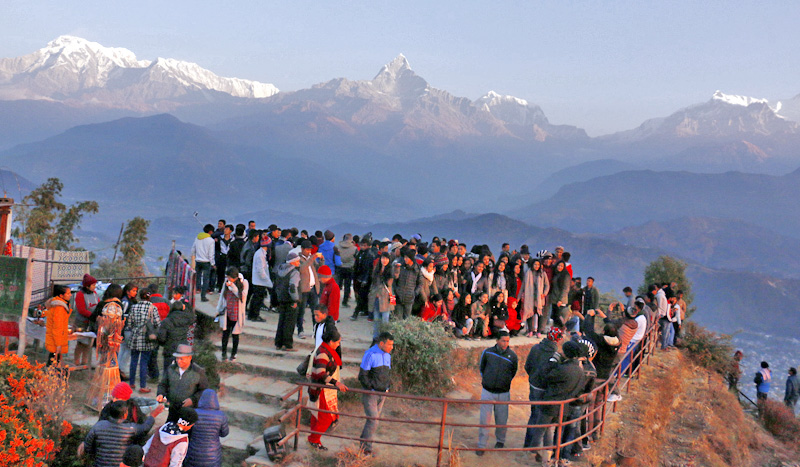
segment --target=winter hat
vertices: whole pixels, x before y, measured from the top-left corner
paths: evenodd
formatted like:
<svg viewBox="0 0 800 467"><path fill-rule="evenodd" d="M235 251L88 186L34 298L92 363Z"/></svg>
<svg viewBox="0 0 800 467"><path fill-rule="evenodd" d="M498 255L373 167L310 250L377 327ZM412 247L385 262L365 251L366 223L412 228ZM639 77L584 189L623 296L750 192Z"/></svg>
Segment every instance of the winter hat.
<svg viewBox="0 0 800 467"><path fill-rule="evenodd" d="M563 333L562 329L555 327L551 327L547 334L547 339L554 342L558 342L562 339L563 335Z"/></svg>
<svg viewBox="0 0 800 467"><path fill-rule="evenodd" d="M291 263L300 259L300 255L295 251L293 251L289 253L285 262L287 263Z"/></svg>
<svg viewBox="0 0 800 467"><path fill-rule="evenodd" d="M124 382L118 382L112 390L111 395L112 398L125 401L129 400L131 396L133 391L131 387L128 383Z"/></svg>
<svg viewBox="0 0 800 467"><path fill-rule="evenodd" d="M262 238L260 241L260 247L266 247L270 245L272 241L270 237L265 237L267 238Z"/></svg>
<svg viewBox="0 0 800 467"><path fill-rule="evenodd" d="M442 254L441 253L436 256L434 261L436 266L441 266L449 264L449 260L447 256L444 254Z"/></svg>
<svg viewBox="0 0 800 467"><path fill-rule="evenodd" d="M582 352L581 345L574 341L569 341L563 344L563 351L566 358L572 359L580 357Z"/></svg>
<svg viewBox="0 0 800 467"><path fill-rule="evenodd" d="M198 414L193 408L189 407L183 407L179 409L177 424L179 425L188 426L192 425L197 422L198 418Z"/></svg>
<svg viewBox="0 0 800 467"><path fill-rule="evenodd" d="M172 304L170 308L170 311L181 311L185 310L185 305L181 300L177 300L172 303Z"/></svg>
<svg viewBox="0 0 800 467"><path fill-rule="evenodd" d="M82 281L82 287L87 288L94 284L98 282L94 277L87 273L88 274L84 274Z"/></svg>
<svg viewBox="0 0 800 467"><path fill-rule="evenodd" d="M128 446L123 456L122 460L122 464L128 467L140 467L143 463L144 452L142 447L138 445L134 444L135 445Z"/></svg>
<svg viewBox="0 0 800 467"><path fill-rule="evenodd" d="M418 242L422 240L422 237L420 233L417 233L413 235L410 237L414 239Z"/></svg>
<svg viewBox="0 0 800 467"><path fill-rule="evenodd" d="M335 236L333 232L330 230L326 230L324 234L324 236L325 240L330 241L332 241L333 240Z"/></svg>
<svg viewBox="0 0 800 467"><path fill-rule="evenodd" d="M520 249L520 253L521 255L530 254L530 251L528 245L522 245L522 246Z"/></svg>
<svg viewBox="0 0 800 467"><path fill-rule="evenodd" d="M313 247L313 245L311 241L307 239L305 240L303 240L300 245L301 247L301 249L312 249Z"/></svg>
<svg viewBox="0 0 800 467"><path fill-rule="evenodd" d="M321 278L325 278L330 277L332 276L332 272L329 266L325 265L322 265L318 270L318 276Z"/></svg>

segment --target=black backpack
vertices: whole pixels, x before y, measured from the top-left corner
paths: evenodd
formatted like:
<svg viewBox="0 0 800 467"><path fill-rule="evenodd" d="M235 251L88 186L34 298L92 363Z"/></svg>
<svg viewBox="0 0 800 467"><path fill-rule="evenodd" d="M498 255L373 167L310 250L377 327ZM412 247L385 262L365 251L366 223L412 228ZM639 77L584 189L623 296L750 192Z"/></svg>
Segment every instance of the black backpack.
<svg viewBox="0 0 800 467"><path fill-rule="evenodd" d="M277 274L276 275L274 283L274 288L277 298L280 303L289 303L294 301L291 296L290 292L292 271L285 275Z"/></svg>

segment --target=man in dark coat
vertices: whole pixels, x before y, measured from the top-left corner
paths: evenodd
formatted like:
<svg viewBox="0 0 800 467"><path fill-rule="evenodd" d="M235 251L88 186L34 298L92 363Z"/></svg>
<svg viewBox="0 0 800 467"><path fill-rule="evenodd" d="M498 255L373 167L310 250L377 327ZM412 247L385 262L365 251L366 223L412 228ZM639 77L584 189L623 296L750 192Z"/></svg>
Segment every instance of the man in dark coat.
<svg viewBox="0 0 800 467"><path fill-rule="evenodd" d="M562 361L561 346L564 336L564 331L560 328L554 326L547 332L547 337L531 349L525 363L525 370L529 377L529 401L542 401L545 392L546 378L550 371ZM524 447L532 447L533 433L533 428L526 428ZM532 405L528 425L534 425L540 406Z"/></svg>
<svg viewBox="0 0 800 467"><path fill-rule="evenodd" d="M94 467L118 467L122 461L127 448L135 438L146 435L155 423L154 417L158 416L163 410L163 406L158 406L148 417L137 424L126 422L128 409L125 401L117 401L112 403L109 409L109 419L98 421L91 429L77 450L78 457L82 457L84 453L94 457Z"/></svg>
<svg viewBox="0 0 800 467"><path fill-rule="evenodd" d="M511 383L517 371L518 365L518 356L509 348L510 338L508 331L499 331L496 345L484 351L481 356L480 365L480 371L482 378L482 388L481 400L494 401L510 401L510 391ZM480 406L480 425L489 425L490 415L494 412L495 425L506 425L508 421L508 404L485 404ZM482 426L479 430L478 447L477 455L483 455L482 449L486 447L489 435L489 429ZM495 431L496 441L495 448L503 448L507 431L506 427L497 427Z"/></svg>
<svg viewBox="0 0 800 467"><path fill-rule="evenodd" d="M415 250L407 249L401 258L402 264L396 263L394 272L396 300L395 315L407 319L411 314L415 299L422 286L422 277L418 266L415 261Z"/></svg>
<svg viewBox="0 0 800 467"><path fill-rule="evenodd" d="M159 327L157 335L159 343L162 347L163 351L163 366L165 372L174 359L173 354L177 349L178 345L187 341L189 329L195 323L196 319L195 312L191 311L181 300L176 300L171 306L171 310L169 314Z"/></svg>
<svg viewBox="0 0 800 467"><path fill-rule="evenodd" d="M203 391L209 387L204 368L192 362L192 347L187 344L179 344L174 354L175 360L167 369L161 381L158 386L157 395L157 402L168 401L170 405L168 419L170 421L176 421L180 407L196 407Z"/></svg>

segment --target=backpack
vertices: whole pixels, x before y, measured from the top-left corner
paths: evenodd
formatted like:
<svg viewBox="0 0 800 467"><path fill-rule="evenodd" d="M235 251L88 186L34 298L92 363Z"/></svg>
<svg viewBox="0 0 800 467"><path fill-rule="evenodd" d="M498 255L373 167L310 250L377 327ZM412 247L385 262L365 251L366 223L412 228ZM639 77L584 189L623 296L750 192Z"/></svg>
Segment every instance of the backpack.
<svg viewBox="0 0 800 467"><path fill-rule="evenodd" d="M294 301L290 292L292 271L285 275L277 274L276 275L274 283L274 288L277 298L280 303L289 303Z"/></svg>

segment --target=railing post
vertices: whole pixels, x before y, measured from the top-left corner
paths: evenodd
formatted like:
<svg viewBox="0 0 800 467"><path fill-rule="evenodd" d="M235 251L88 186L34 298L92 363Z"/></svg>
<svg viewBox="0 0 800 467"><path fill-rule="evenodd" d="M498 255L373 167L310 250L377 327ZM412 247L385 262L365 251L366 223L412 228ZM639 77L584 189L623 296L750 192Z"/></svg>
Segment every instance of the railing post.
<svg viewBox="0 0 800 467"><path fill-rule="evenodd" d="M445 430L446 430L446 425L447 409L448 405L447 401L444 401L443 404L441 421L440 428L439 445L438 443L437 461L436 466L440 467L441 463Z"/></svg>
<svg viewBox="0 0 800 467"><path fill-rule="evenodd" d="M564 402L562 401L559 408L559 423L557 428L556 443L556 457L555 457L557 464L560 459L561 441L562 440L564 416Z"/></svg>
<svg viewBox="0 0 800 467"><path fill-rule="evenodd" d="M606 409L609 391L609 384L606 384L604 390L603 398L601 415L601 419L600 436L602 436L604 431L605 424L606 418Z"/></svg>
<svg viewBox="0 0 800 467"><path fill-rule="evenodd" d="M299 431L296 431L299 427L302 409L302 407L300 407L296 410L295 419L295 428L294 446L293 448L296 452L298 448L299 438ZM300 406L303 404L303 387L301 386L298 392L298 406Z"/></svg>

